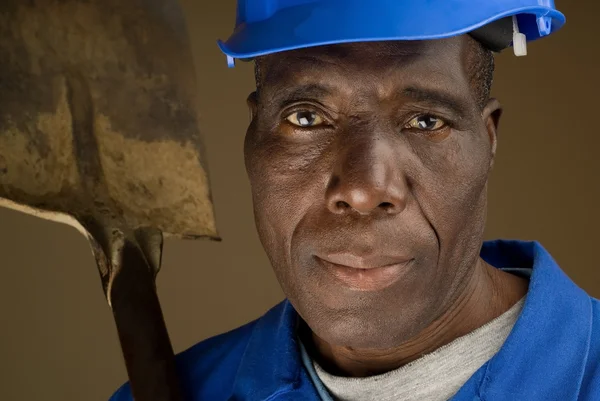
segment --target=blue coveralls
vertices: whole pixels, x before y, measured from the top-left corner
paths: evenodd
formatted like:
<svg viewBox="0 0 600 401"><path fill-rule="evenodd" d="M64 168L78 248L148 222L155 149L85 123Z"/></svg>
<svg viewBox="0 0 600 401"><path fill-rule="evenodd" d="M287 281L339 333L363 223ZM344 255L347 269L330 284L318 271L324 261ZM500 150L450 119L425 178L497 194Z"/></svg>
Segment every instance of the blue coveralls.
<svg viewBox="0 0 600 401"><path fill-rule="evenodd" d="M546 250L536 242L504 241L485 242L480 256L493 266L532 269L528 294L521 314L508 338L498 353L475 373L451 400L454 401L600 401L600 301L590 297L564 274ZM297 314L289 302L284 301L257 320L232 331L203 341L177 356L179 375L190 401L316 401L321 399L303 364L295 331ZM132 400L127 383L112 397L111 401Z"/></svg>

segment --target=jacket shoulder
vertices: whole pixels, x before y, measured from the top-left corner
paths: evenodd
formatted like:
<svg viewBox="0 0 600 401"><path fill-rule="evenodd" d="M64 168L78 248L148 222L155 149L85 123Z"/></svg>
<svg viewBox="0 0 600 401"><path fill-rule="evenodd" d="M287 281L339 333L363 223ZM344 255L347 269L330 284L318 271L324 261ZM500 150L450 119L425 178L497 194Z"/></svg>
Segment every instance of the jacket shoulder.
<svg viewBox="0 0 600 401"><path fill-rule="evenodd" d="M176 355L176 362L179 379L184 392L191 400L226 400L231 391L237 370L253 330L258 320L255 320L242 326L225 333L206 339ZM128 382L116 391L109 401L133 401Z"/></svg>
<svg viewBox="0 0 600 401"><path fill-rule="evenodd" d="M592 306L592 321L589 340L590 345L585 369L581 387L580 400L595 400L600 400L600 300L591 298Z"/></svg>

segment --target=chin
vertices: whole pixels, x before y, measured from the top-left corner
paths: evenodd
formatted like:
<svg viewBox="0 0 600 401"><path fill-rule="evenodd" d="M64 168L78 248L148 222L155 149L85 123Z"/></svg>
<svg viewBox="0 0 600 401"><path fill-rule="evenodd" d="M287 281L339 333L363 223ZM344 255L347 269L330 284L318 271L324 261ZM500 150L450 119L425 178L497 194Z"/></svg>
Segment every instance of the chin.
<svg viewBox="0 0 600 401"><path fill-rule="evenodd" d="M398 346L409 339L413 336L412 329L406 332L391 322L383 322L375 316L363 317L339 317L328 322L322 325L317 324L313 330L320 338L329 343L334 345L357 349L384 349L393 348Z"/></svg>
<svg viewBox="0 0 600 401"><path fill-rule="evenodd" d="M300 302L296 309L309 327L318 337L332 345L361 349L384 349L396 347L418 334L426 325L425 319L415 319L411 316L423 315L413 310L417 305L401 307L390 305L389 301L369 299L362 297L354 300L353 305L346 305L342 307L338 302L336 307L331 307L330 302L320 300L314 297L307 297L304 302Z"/></svg>

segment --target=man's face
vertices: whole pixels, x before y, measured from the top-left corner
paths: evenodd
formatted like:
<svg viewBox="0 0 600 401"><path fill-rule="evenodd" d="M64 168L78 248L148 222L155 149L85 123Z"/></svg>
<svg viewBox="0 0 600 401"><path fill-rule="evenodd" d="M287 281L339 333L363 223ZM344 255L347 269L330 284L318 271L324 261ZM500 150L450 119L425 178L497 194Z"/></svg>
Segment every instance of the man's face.
<svg viewBox="0 0 600 401"><path fill-rule="evenodd" d="M484 228L487 181L495 150L498 108L493 101L483 111L477 101L467 69L472 45L466 36L439 41L346 44L284 52L261 59L261 92L249 99L254 117L246 136L245 151L246 165L252 189L258 234L286 296L317 336L332 344L361 348L387 348L400 344L426 328L450 306L468 280L478 257Z"/></svg>

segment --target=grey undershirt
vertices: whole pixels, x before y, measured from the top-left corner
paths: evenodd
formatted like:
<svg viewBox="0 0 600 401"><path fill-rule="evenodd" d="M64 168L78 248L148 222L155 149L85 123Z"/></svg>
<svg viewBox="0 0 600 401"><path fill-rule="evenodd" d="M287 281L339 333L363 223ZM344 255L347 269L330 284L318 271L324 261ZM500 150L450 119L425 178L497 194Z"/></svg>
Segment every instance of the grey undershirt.
<svg viewBox="0 0 600 401"><path fill-rule="evenodd" d="M342 401L446 401L454 395L478 369L499 351L512 329L522 309L525 297L509 310L489 323L437 350L418 359L396 370L380 375L362 378L351 378L334 376L326 372L314 361L310 361L306 350L302 346L303 358L311 376L316 383L318 390L324 394L326 388L328 393L322 395L323 400L331 399Z"/></svg>

